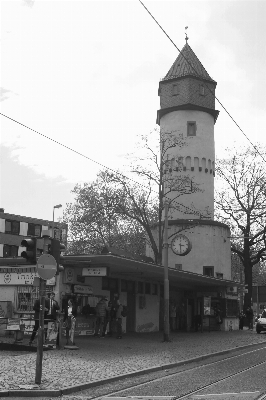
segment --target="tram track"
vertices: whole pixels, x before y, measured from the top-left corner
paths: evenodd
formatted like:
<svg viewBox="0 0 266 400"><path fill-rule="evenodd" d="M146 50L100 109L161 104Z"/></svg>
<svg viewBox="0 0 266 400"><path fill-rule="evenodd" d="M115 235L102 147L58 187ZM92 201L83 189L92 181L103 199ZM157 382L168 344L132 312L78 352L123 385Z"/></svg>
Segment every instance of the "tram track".
<svg viewBox="0 0 266 400"><path fill-rule="evenodd" d="M118 395L126 396L126 392L131 392L135 390L147 387L148 385L157 384L166 380L186 374L197 373L198 369L206 368L223 363L228 360L232 361L233 360L245 356L254 354L262 350L261 348L254 350L235 355L225 357L221 359L205 363L201 363L199 365L174 372L167 371L167 375L151 379L145 382L138 383L134 383L120 389L111 390L107 393L100 395L94 396L90 396L90 400L100 400L105 397L109 397L111 398ZM172 397L178 400L187 399L194 395L199 394L203 391L209 389L213 386L226 381L235 377L239 376L264 365L266 365L266 356L265 360L255 363L252 365L241 369L233 373L230 373L226 376L221 377L213 380L209 383L196 388L197 389L189 390L185 393L174 395ZM266 400L266 392L258 399L259 400ZM134 396L132 394L128 394L128 397ZM266 347L262 348L266 349Z"/></svg>

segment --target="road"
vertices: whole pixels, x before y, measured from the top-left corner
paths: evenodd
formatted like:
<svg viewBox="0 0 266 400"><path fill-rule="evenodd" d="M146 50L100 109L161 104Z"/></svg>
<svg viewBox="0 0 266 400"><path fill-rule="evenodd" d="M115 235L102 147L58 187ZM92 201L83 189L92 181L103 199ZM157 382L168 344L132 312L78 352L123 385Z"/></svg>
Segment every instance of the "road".
<svg viewBox="0 0 266 400"><path fill-rule="evenodd" d="M100 399L109 395L113 397L140 396L172 396L178 399L194 400L198 398L205 399L204 395L249 392L244 395L236 397L232 395L225 396L221 400L228 399L232 400L236 398L242 400L262 399L264 392L266 395L266 346L262 345L258 348L243 350L235 350L229 355L218 356L202 361L189 364L171 369L129 378L89 389L69 395L65 395L59 398L65 400L75 400ZM49 400L46 396L45 400Z"/></svg>

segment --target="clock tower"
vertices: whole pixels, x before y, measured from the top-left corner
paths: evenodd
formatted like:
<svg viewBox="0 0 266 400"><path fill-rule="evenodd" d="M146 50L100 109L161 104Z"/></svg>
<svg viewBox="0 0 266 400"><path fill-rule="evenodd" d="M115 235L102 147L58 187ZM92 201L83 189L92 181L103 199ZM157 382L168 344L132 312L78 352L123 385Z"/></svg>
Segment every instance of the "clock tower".
<svg viewBox="0 0 266 400"><path fill-rule="evenodd" d="M169 228L168 232L169 250L168 256L170 268L175 268L200 274L231 279L231 268L230 233L228 226L219 222L214 221L214 194L215 160L214 128L219 112L215 108L215 91L217 83L213 80L188 44L186 39L186 43L165 77L159 83L160 108L157 113L157 123L160 127L161 137L170 133L176 140L176 144L181 137L182 145L171 146L161 155L163 159L164 191L165 197L169 199ZM179 184L169 186L169 182L179 182Z"/></svg>

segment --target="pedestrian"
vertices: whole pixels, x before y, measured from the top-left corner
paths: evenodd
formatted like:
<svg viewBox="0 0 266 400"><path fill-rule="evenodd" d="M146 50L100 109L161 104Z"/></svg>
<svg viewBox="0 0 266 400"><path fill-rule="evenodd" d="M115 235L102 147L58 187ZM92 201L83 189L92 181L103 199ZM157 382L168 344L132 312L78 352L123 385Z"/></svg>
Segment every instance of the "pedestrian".
<svg viewBox="0 0 266 400"><path fill-rule="evenodd" d="M173 302L170 306L170 327L171 331L175 331L176 329L176 315L177 309L175 304Z"/></svg>
<svg viewBox="0 0 266 400"><path fill-rule="evenodd" d="M112 336L113 320L115 320L115 308L113 305L112 301L109 301L107 307L108 305L108 309L106 312L106 316L103 329L103 335L104 337L107 329L108 326L108 335L111 336Z"/></svg>
<svg viewBox="0 0 266 400"><path fill-rule="evenodd" d="M243 330L244 324L244 320L246 316L243 312L242 310L239 315L239 330Z"/></svg>
<svg viewBox="0 0 266 400"><path fill-rule="evenodd" d="M120 303L120 300L117 300L116 318L116 323L117 335L117 339L122 339L122 315L123 307Z"/></svg>
<svg viewBox="0 0 266 400"><path fill-rule="evenodd" d="M31 336L29 343L29 345L32 345L32 343L34 340L37 332L39 328L39 323L40 305L40 299L36 299L34 303L33 309L34 311L34 317L35 323ZM45 302L44 319L48 318L47 317L47 313L49 309L49 300L46 294ZM45 335L46 337L46 334Z"/></svg>
<svg viewBox="0 0 266 400"><path fill-rule="evenodd" d="M248 328L249 330L253 330L253 311L251 307L249 305L246 310L246 314L245 312L248 322Z"/></svg>
<svg viewBox="0 0 266 400"><path fill-rule="evenodd" d="M104 335L103 329L105 325L106 316L107 310L108 312L108 307L106 303L108 299L107 298L103 298L97 303L96 308L96 323L94 336L97 337L102 338L106 337Z"/></svg>
<svg viewBox="0 0 266 400"><path fill-rule="evenodd" d="M69 299L64 309L64 320L66 327L66 338L67 342L66 344L68 345L70 335L69 334L72 327L72 323L74 318L76 318L77 314L77 308L72 299Z"/></svg>
<svg viewBox="0 0 266 400"><path fill-rule="evenodd" d="M58 312L60 308L57 301L53 298L55 298L55 293L53 292L51 292L49 298L49 309L47 313L47 318L49 319L56 320L57 312Z"/></svg>

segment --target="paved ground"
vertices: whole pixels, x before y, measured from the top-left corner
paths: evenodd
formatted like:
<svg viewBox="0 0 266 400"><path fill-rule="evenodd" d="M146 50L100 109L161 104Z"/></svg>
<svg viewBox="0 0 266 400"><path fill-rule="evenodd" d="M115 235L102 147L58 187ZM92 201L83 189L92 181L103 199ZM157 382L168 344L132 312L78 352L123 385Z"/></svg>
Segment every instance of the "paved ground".
<svg viewBox="0 0 266 400"><path fill-rule="evenodd" d="M102 339L89 336L76 338L76 344L79 350L52 350L43 353L42 382L39 386L35 384L36 353L0 351L0 391L18 390L33 389L34 385L37 390L60 390L72 387L80 388L87 384L156 367L179 362L214 353L249 345L260 343L266 343L266 334L258 334L254 331L244 330L245 331L189 333L171 333L171 343L163 343L163 332L149 333L132 333L125 335L122 340L107 337ZM5 338L0 338L0 342L4 342Z"/></svg>

